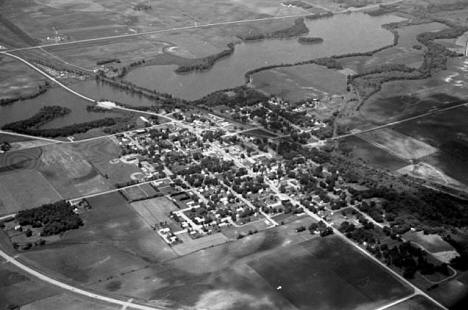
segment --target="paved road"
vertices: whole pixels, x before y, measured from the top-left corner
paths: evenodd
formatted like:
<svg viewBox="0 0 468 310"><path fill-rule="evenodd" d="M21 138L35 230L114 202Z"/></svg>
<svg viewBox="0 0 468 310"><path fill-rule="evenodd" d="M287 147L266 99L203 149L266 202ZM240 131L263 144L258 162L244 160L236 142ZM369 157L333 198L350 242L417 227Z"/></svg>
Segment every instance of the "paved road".
<svg viewBox="0 0 468 310"><path fill-rule="evenodd" d="M30 138L34 140L41 140L53 143L58 143L63 141L53 139L45 138L37 136L34 136L17 133L8 131L0 130L0 134L12 135L15 136L27 138Z"/></svg>
<svg viewBox="0 0 468 310"><path fill-rule="evenodd" d="M189 26L175 27L167 29L154 30L137 33L124 34L120 35L100 37L66 42L51 43L34 46L9 49L4 52L24 51L28 50L39 49L50 47L71 45L75 44L104 41L108 40L142 36L153 34L178 31L226 25L230 25L276 20L304 17L312 15L313 13L308 12L303 14L288 15L282 16L276 16L261 18L232 21L198 24L198 23ZM335 11L331 11L333 14L345 14L349 12L355 12L368 10L377 8L382 4L373 4L368 6L357 8L352 8ZM397 0L386 3L381 3L388 5L395 4L400 2L403 0ZM326 12L331 10L315 5L314 6L324 9Z"/></svg>
<svg viewBox="0 0 468 310"><path fill-rule="evenodd" d="M69 92L87 101L89 101L94 103L97 101L95 100L75 91L53 77L33 64L26 60L16 55L6 52L0 52L0 54L2 54L13 58L22 62L44 76L63 88Z"/></svg>
<svg viewBox="0 0 468 310"><path fill-rule="evenodd" d="M166 179L168 178L162 178L160 179L152 180L130 185L125 187L117 188L105 191L92 194L85 195L78 197L68 199L69 202L73 202L88 198L104 195L116 192L134 187L151 183L152 182L156 182L161 181Z"/></svg>
<svg viewBox="0 0 468 310"><path fill-rule="evenodd" d="M412 298L418 295L417 293L413 293L403 298L397 300L386 305L380 307L374 310L384 310L394 306Z"/></svg>
<svg viewBox="0 0 468 310"><path fill-rule="evenodd" d="M71 292L77 294L90 298L121 306L130 307L134 309L147 310L159 310L163 308L158 308L139 304L114 298L101 295L81 289L59 281L54 279L35 270L25 265L19 261L15 258L8 255L4 251L0 250L0 256L8 262L24 271L30 275L35 277L43 281Z"/></svg>
<svg viewBox="0 0 468 310"><path fill-rule="evenodd" d="M4 52L10 52L31 50L50 47L71 45L75 44L95 42L117 39L128 38L148 35L162 33L194 29L218 26L239 24L257 22L273 20L277 20L303 17L311 15L313 13L308 13L306 14L298 14L294 15L278 16L254 19L248 19L233 21L222 22L201 24L164 29L147 31L143 32L101 37L95 38L87 39L65 42L55 43L51 43L34 46L18 48L9 49Z"/></svg>

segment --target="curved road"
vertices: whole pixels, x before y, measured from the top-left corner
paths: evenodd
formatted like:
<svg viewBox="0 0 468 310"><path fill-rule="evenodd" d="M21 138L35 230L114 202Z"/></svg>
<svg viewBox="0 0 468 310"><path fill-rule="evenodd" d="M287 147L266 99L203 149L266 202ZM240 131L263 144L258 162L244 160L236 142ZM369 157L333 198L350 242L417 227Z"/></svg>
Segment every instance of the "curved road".
<svg viewBox="0 0 468 310"><path fill-rule="evenodd" d="M125 307L130 307L135 309L146 310L160 310L163 308L158 308L134 303L130 301L126 301L101 295L77 288L54 279L47 276L23 264L13 257L11 257L0 249L0 256L8 262L12 264L26 272L31 275L41 280L58 287L76 294L82 295L86 297Z"/></svg>

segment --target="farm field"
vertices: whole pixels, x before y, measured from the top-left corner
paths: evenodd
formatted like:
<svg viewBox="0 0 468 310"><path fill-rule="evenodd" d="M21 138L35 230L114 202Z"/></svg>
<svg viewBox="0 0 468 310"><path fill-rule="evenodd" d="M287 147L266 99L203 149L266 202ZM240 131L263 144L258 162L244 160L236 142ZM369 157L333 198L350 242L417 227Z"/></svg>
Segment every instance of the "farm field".
<svg viewBox="0 0 468 310"><path fill-rule="evenodd" d="M343 152L350 155L354 158L358 160L362 160L372 166L375 166L390 170L395 170L400 169L407 166L408 162L372 144L355 136L344 138L339 144L339 149Z"/></svg>
<svg viewBox="0 0 468 310"><path fill-rule="evenodd" d="M272 287L283 286L279 293L299 309L319 308L324 309L341 309L348 308L371 309L384 305L391 300L403 297L412 291L408 288L403 286L394 278L383 271L381 267L366 261L367 259L337 238L333 237L319 240L313 240L300 244L292 251L286 247L271 255L267 255L249 263ZM336 292L348 292L336 299ZM300 282L295 279L302 279ZM366 268L362 268L365 264Z"/></svg>
<svg viewBox="0 0 468 310"><path fill-rule="evenodd" d="M146 183L144 184L143 184L127 188L121 191L122 193L126 198L129 202L151 198L156 196L158 193L150 184Z"/></svg>
<svg viewBox="0 0 468 310"><path fill-rule="evenodd" d="M37 207L47 203L56 202L62 198L60 194L56 191L40 172L33 170L21 170L12 172L0 174L0 214L6 214L15 213L21 210Z"/></svg>
<svg viewBox="0 0 468 310"><path fill-rule="evenodd" d="M411 121L397 126L394 129L438 148L438 152L426 157L421 158L420 160L428 163L444 172L448 176L466 185L468 184L468 167L464 164L468 148L467 140L466 136L468 132L465 121L468 111L466 107L460 107L460 108L441 113L415 121Z"/></svg>
<svg viewBox="0 0 468 310"><path fill-rule="evenodd" d="M176 27L191 26L194 22L203 23L210 23L259 18L271 16L284 16L308 13L300 8L282 6L280 0L270 1L265 0L245 1L218 0L214 8L210 1L200 0L187 2L179 0L172 1L160 0L151 2L151 8L146 10L139 10L135 9L137 3L131 3L124 1L104 1L84 0L76 2L66 1L46 1L32 2L25 0L19 2L2 4L2 15L8 19L14 19L20 29L36 39L47 42L47 36L53 36L52 27L56 28L62 36L73 40L120 34L134 33L138 31L158 30ZM33 12L37 17L33 20L27 19Z"/></svg>
<svg viewBox="0 0 468 310"><path fill-rule="evenodd" d="M85 226L78 230L66 232L61 241L47 245L40 250L21 253L23 260L59 279L64 279L106 291L116 296L132 296L136 300L164 306L201 309L209 305L211 309L267 309L303 309L306 295L315 306L319 304L326 309L339 309L358 306L368 310L409 294L410 290L380 268L368 262L366 258L335 237L320 238L312 236L309 232L296 233L297 225L306 224L306 218L233 241L213 246L179 257L158 237L118 193L89 199L92 209L83 214ZM337 301L333 293L334 289L345 289L351 293L344 299ZM329 296L311 297L311 284L318 295L326 288L331 288ZM278 291L274 288L281 284L283 289ZM293 279L302 279L296 285ZM301 276L297 276L298 269L302 271ZM308 294L303 294L301 290L307 290Z"/></svg>
<svg viewBox="0 0 468 310"><path fill-rule="evenodd" d="M57 190L64 198L71 198L83 195L91 194L111 189L112 187L106 179L98 173L90 163L76 150L71 145L63 144L54 144L43 148L40 164L38 168L46 178Z"/></svg>
<svg viewBox="0 0 468 310"><path fill-rule="evenodd" d="M437 149L428 144L413 138L404 135L394 130L385 128L380 130L361 134L358 134L360 138L404 160L412 160L421 158L435 153Z"/></svg>
<svg viewBox="0 0 468 310"><path fill-rule="evenodd" d="M121 151L117 141L114 137L105 137L105 138L82 142L73 144L73 149L80 154L87 160L88 160L93 167L111 183L114 184L126 182L131 180L131 174L142 172L136 165L126 163L119 160L121 153Z"/></svg>
<svg viewBox="0 0 468 310"><path fill-rule="evenodd" d="M165 222L172 223L173 221L169 216L170 212L180 210L172 201L165 197L158 197L160 198L155 198L131 203L132 208L140 215L143 220L147 223L150 228L157 224L161 222ZM174 228L178 227L174 223ZM181 228L177 228L177 232Z"/></svg>
<svg viewBox="0 0 468 310"><path fill-rule="evenodd" d="M39 85L44 85L44 78L39 74L30 70L26 65L19 64L14 60L5 56L0 56L0 65L2 69L0 72L0 99L5 98L14 98L23 95L23 96L35 93Z"/></svg>
<svg viewBox="0 0 468 310"><path fill-rule="evenodd" d="M67 232L60 240L36 251L25 252L21 254L24 261L54 277L89 287L110 292L118 291L121 285L123 288L130 275L136 272L145 272L152 276L152 271L148 269L150 265L176 257L172 250L140 217L125 201L119 192L87 199L91 206L90 210L82 214L85 225L80 229ZM129 286L139 289L130 282ZM122 291L123 295L132 293Z"/></svg>
<svg viewBox="0 0 468 310"><path fill-rule="evenodd" d="M442 309L438 306L432 303L431 301L424 297L420 296L416 296L412 298L399 304L392 306L387 309L392 310L405 310L409 309L416 310L438 310Z"/></svg>
<svg viewBox="0 0 468 310"><path fill-rule="evenodd" d="M56 295L59 291L59 290L42 282L23 274L13 267L3 261L3 259L0 259L0 309L8 309L8 306L23 306Z"/></svg>
<svg viewBox="0 0 468 310"><path fill-rule="evenodd" d="M256 88L270 94L279 96L293 102L307 99L313 97L318 97L330 95L341 94L346 92L346 75L336 71L328 69L324 67L312 64L298 66L272 69L254 74L253 79L253 83Z"/></svg>
<svg viewBox="0 0 468 310"><path fill-rule="evenodd" d="M96 310L116 310L121 308L118 306L105 304L104 302L91 301L84 298L75 296L70 294L63 293L33 302L21 307L21 309L28 310L46 310L55 308L60 309L79 310L83 309Z"/></svg>

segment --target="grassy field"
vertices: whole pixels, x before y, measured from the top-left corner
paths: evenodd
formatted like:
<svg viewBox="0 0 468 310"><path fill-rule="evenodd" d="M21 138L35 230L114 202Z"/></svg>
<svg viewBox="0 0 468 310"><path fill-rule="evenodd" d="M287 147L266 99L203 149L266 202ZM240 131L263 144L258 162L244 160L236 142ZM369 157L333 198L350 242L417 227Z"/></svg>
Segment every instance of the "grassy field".
<svg viewBox="0 0 468 310"><path fill-rule="evenodd" d="M366 309L384 304L408 293L408 289L387 273L335 237L319 238L307 232L298 233L294 230L304 219L249 236L242 239L207 248L179 257L157 236L118 193L89 199L93 209L83 214L85 225L81 229L67 232L61 241L48 245L37 251L26 252L21 256L28 263L60 279L72 280L98 290L105 290L119 296L133 297L137 300L172 307L202 309L298 309L306 302L310 305L321 305L325 309L336 309L360 307ZM346 288L346 297L336 301L334 291ZM276 290L277 285L283 285L283 290ZM317 295L327 290L328 295Z"/></svg>
<svg viewBox="0 0 468 310"><path fill-rule="evenodd" d="M435 153L437 149L428 144L411 137L403 135L401 133L391 129L386 128L377 131L367 132L369 133L360 134L359 137L378 147L383 149L392 154L404 160L412 160L421 158Z"/></svg>
<svg viewBox="0 0 468 310"><path fill-rule="evenodd" d="M121 308L118 306L105 304L104 302L92 301L84 298L69 294L60 294L30 303L20 308L26 310L43 310L56 309L79 310L83 309L96 310L116 310Z"/></svg>
<svg viewBox="0 0 468 310"><path fill-rule="evenodd" d="M78 143L73 145L75 150L84 156L94 168L98 170L100 174L107 177L110 183L114 184L129 181L131 174L142 171L137 166L124 163L118 160L120 156L121 152L120 148L116 139L112 137L111 137Z"/></svg>
<svg viewBox="0 0 468 310"><path fill-rule="evenodd" d="M107 190L113 188L104 177L99 174L85 157L72 146L64 144L60 145L54 144L42 148L41 160L38 169L57 190L64 198L70 198L90 194Z"/></svg>
<svg viewBox="0 0 468 310"><path fill-rule="evenodd" d="M405 239L419 244L429 251L433 253L447 251L451 251L455 249L445 241L437 234L427 235L420 231L421 232L409 232L404 235Z"/></svg>
<svg viewBox="0 0 468 310"><path fill-rule="evenodd" d="M26 65L20 64L16 61L5 56L0 56L0 66L2 69L0 72L0 98L14 98L20 96L24 96L35 93L39 85L44 83L42 76L35 72L30 70Z"/></svg>
<svg viewBox="0 0 468 310"><path fill-rule="evenodd" d="M280 68L259 72L253 76L253 83L258 89L274 95L278 95L288 100L294 101L298 101L313 97L325 95L341 94L346 92L346 75L340 73L314 64L310 64L300 66Z"/></svg>
<svg viewBox="0 0 468 310"><path fill-rule="evenodd" d="M287 248L281 250L273 255L268 255L249 263L272 287L283 286L279 293L287 299L299 309L350 309L354 308L365 309L372 309L384 305L390 301L403 297L411 292L409 288L404 286L380 267L373 263L368 262L366 258L339 239L334 237L325 239L313 240L298 245L293 251ZM346 292L346 294L340 294L340 298L336 298L337 292Z"/></svg>
<svg viewBox="0 0 468 310"><path fill-rule="evenodd" d="M18 270L1 260L0 261L0 309L9 309L8 306L12 305L21 306L36 302L36 301L53 296L59 292L59 290L27 276L19 272Z"/></svg>
<svg viewBox="0 0 468 310"><path fill-rule="evenodd" d="M129 202L135 201L138 200L146 199L154 197L157 193L157 191L149 184L141 184L143 185L139 185L124 189L122 192Z"/></svg>
<svg viewBox="0 0 468 310"><path fill-rule="evenodd" d="M150 227L157 225L162 222L167 222L171 227L177 231L182 229L169 217L169 212L179 210L177 206L171 201L165 197L156 198L135 202L131 204L132 207Z"/></svg>
<svg viewBox="0 0 468 310"><path fill-rule="evenodd" d="M442 113L436 114L417 121L411 121L395 127L396 130L414 138L424 141L438 148L439 152L421 159L440 170L450 177L464 184L468 184L468 167L464 164L466 156L468 153L468 137L467 139L468 128L465 121L468 111L466 107L460 107L460 108Z"/></svg>
<svg viewBox="0 0 468 310"><path fill-rule="evenodd" d="M0 214L5 214L14 213L21 210L37 207L44 204L54 202L60 200L62 197L38 171L32 170L20 170L15 172L3 173L0 174Z"/></svg>
<svg viewBox="0 0 468 310"><path fill-rule="evenodd" d="M113 290L113 286L107 287L109 283L118 279L125 283L125 275L140 270L145 270L149 265L175 257L174 253L162 240L139 216L126 202L119 192L87 199L92 209L82 214L84 226L77 230L67 232L58 242L50 244L37 251L24 252L24 259L36 267L61 279L70 280L96 288L107 290Z"/></svg>
<svg viewBox="0 0 468 310"><path fill-rule="evenodd" d="M416 310L438 310L443 309L433 303L428 299L422 296L415 296L415 297L394 306L387 308L390 310L405 310L409 309Z"/></svg>
<svg viewBox="0 0 468 310"><path fill-rule="evenodd" d="M357 160L362 160L372 166L392 170L400 169L406 166L408 162L386 151L371 144L366 141L354 136L341 140L339 146L340 150L350 155Z"/></svg>

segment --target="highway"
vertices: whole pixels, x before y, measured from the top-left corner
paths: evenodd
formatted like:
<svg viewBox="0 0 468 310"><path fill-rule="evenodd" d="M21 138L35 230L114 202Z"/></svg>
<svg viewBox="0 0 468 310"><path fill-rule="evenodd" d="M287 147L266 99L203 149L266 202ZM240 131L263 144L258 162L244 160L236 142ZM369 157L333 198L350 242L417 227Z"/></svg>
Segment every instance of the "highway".
<svg viewBox="0 0 468 310"><path fill-rule="evenodd" d="M35 140L41 140L53 143L59 143L63 141L53 139L45 138L37 136L33 136L24 134L17 133L8 131L0 130L0 134L3 134L16 136L25 138L29 138Z"/></svg>
<svg viewBox="0 0 468 310"><path fill-rule="evenodd" d="M55 78L47 73L28 61L20 57L5 51L1 51L0 54L2 54L13 58L25 64L30 67L37 72L41 74L50 80L63 88L69 92L87 101L95 103L97 101L93 99L83 95L75 91L59 81Z"/></svg>

